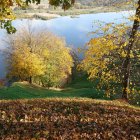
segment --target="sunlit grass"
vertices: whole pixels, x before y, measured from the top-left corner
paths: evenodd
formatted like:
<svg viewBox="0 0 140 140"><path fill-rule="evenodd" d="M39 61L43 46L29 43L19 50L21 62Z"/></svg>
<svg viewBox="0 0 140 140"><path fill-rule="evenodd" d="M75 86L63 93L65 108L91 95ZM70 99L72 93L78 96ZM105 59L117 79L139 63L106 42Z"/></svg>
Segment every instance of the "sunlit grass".
<svg viewBox="0 0 140 140"><path fill-rule="evenodd" d="M84 98L101 99L107 99L104 95L104 94L101 90L100 92L96 90L97 89L93 87L94 85L94 84L83 78L78 78L75 80L65 88L59 91L55 90L49 90L45 88L38 87L29 85L29 84L16 83L11 86L12 87L7 87L1 88L0 93L0 99L23 99L40 98L52 98L56 97L63 98L75 98L73 97L81 98L79 97Z"/></svg>

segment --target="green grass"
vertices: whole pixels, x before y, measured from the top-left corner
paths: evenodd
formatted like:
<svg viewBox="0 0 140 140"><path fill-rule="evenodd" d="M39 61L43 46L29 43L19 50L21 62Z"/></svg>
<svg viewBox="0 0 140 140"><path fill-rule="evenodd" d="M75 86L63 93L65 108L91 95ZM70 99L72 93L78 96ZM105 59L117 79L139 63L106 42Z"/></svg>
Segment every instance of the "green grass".
<svg viewBox="0 0 140 140"><path fill-rule="evenodd" d="M95 88L95 83L88 81L86 76L85 76L78 78L78 77L71 83L67 85L64 89L60 90L55 90L44 88L39 87L34 85L19 83L15 83L10 87L4 87L0 89L0 100L10 100L25 99L29 99L48 98L86 98L95 99L108 100L112 100L116 99L121 98L121 94L116 94L110 97L111 98L107 97L103 91L100 91ZM133 105L139 106L140 105L139 98L139 94L135 95L135 98L133 98L133 94L129 99L129 103Z"/></svg>
<svg viewBox="0 0 140 140"><path fill-rule="evenodd" d="M121 98L121 94L116 94L110 97L111 98L107 97L103 91L100 91L95 88L96 83L95 83L88 81L86 76L82 76L84 77L76 77L74 81L66 86L61 90L55 90L44 88L39 87L34 85L19 83L15 83L10 87L4 87L0 89L0 100L9 100L26 99L30 99L47 98L86 98L95 99L108 100L112 100L116 99ZM134 95L131 95L129 99L129 103L133 105L140 106L140 102L139 101L140 97L139 94L136 94L134 98Z"/></svg>
<svg viewBox="0 0 140 140"><path fill-rule="evenodd" d="M97 91L93 86L94 86L93 83L92 83L88 81L84 79L86 78L77 78L76 80L69 85L63 90L59 91L54 90L50 90L43 88L32 86L27 84L27 85L22 84L18 83L14 83L11 87L5 87L0 89L0 97L1 101L3 99L23 99L40 98L51 98L56 97L67 98L71 98L75 97L80 98L78 97L85 98L102 99L106 99L108 98L104 97L104 93L102 92Z"/></svg>
<svg viewBox="0 0 140 140"><path fill-rule="evenodd" d="M120 100L106 101L103 92L99 92L94 88L94 84L88 81L84 78L77 78L70 84L66 86L64 90L60 91L49 90L44 88L37 87L33 85L17 83L14 83L11 87L7 88L1 88L0 91L0 131L0 139L9 139L13 140L18 139L56 139L56 135L58 139L64 139L68 136L70 140L76 139L96 139L100 138L105 139L128 139L133 138L139 139L140 137L139 133L140 115L140 108L138 107L132 106L127 103ZM94 100L88 98L96 98ZM20 100L13 100L15 99L22 99ZM97 99L103 99L101 100L95 100Z"/></svg>

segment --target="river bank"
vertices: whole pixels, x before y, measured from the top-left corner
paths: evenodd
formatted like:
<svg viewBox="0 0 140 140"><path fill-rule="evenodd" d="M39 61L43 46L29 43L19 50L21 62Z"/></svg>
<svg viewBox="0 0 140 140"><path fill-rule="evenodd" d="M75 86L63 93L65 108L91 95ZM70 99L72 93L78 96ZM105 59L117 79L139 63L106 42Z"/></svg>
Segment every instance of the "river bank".
<svg viewBox="0 0 140 140"><path fill-rule="evenodd" d="M36 10L16 10L15 13L17 18L25 18L34 19L32 18L38 19L47 20L60 17L63 16L68 16L75 17L76 15L87 14L105 13L110 12L116 12L133 10L132 8L128 8L112 7L93 7L95 8L81 9L72 9L65 11L61 9L48 10L43 9L39 10L35 9Z"/></svg>

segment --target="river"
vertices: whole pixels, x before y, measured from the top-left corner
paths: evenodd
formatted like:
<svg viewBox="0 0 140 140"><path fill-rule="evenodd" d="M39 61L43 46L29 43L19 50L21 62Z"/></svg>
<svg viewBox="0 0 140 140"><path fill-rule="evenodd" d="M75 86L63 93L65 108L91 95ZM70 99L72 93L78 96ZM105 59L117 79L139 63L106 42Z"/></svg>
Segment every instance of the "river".
<svg viewBox="0 0 140 140"><path fill-rule="evenodd" d="M21 28L22 26L26 26L29 23L31 23L33 28L37 30L44 29L49 31L64 38L65 38L66 42L69 46L73 48L77 48L85 46L86 43L91 39L92 35L89 35L89 33L97 29L97 27L95 23L96 21L100 21L106 23L112 23L112 22L117 24L125 22L130 22L127 18L131 15L135 14L134 13L134 11L124 11L120 12L113 12L105 13L89 14L79 15L72 18L71 16L66 16L53 19L49 20L45 20L31 19L33 20L25 19L18 19L14 21L13 22L13 27L14 25L17 29L17 30ZM6 72L5 58L1 52L6 47L2 40L7 37L6 31L5 31L1 29L0 32L0 45L1 49L0 56L0 79L5 78Z"/></svg>

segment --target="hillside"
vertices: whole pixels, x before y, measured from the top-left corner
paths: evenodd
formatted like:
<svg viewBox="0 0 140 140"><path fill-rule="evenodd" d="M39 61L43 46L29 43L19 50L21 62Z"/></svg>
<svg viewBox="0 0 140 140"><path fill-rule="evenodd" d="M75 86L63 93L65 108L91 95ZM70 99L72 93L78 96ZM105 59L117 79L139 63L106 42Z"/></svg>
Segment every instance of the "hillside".
<svg viewBox="0 0 140 140"><path fill-rule="evenodd" d="M46 98L85 98L94 99L111 100L116 99L121 97L121 94L111 95L109 98L101 89L100 91L96 89L96 83L93 83L85 79L87 78L84 77L79 77L74 80L64 88L60 89L51 89L43 88L36 85L30 85L29 83L25 82L18 82L9 87L1 87L0 90L0 100L10 100L25 99L29 99ZM132 95L130 96L129 101L130 104L140 106L140 101L139 94L134 96Z"/></svg>
<svg viewBox="0 0 140 140"><path fill-rule="evenodd" d="M26 83L15 83L10 87L4 87L0 89L0 98L1 100L14 99L24 99L39 98L43 98L58 97L65 98L82 97L91 98L102 99L106 99L108 98L104 97L104 93L102 92L97 91L93 86L94 86L93 83L92 83L88 81L83 78L79 78L78 80L74 81L69 85L63 89L55 89L55 90L43 88L33 85L31 85L25 82Z"/></svg>
<svg viewBox="0 0 140 140"><path fill-rule="evenodd" d="M128 140L136 140L140 139L140 109L129 106L118 101L102 101L86 99L60 99L54 98L56 99L49 99L45 100L45 99L17 101L0 101L0 139L8 139L13 140L17 139L26 140L32 139L33 140L39 139L37 140L76 140L85 139L89 140L93 139L98 140L114 140L118 139L119 140L123 139Z"/></svg>

